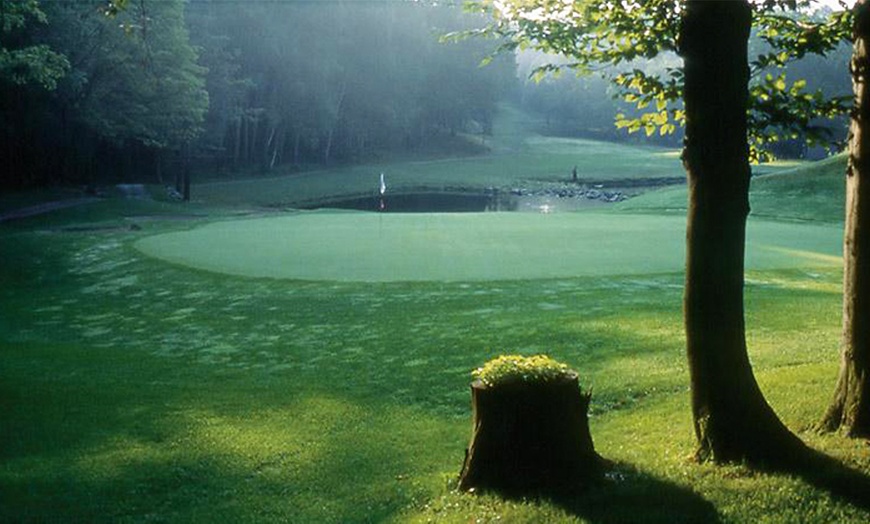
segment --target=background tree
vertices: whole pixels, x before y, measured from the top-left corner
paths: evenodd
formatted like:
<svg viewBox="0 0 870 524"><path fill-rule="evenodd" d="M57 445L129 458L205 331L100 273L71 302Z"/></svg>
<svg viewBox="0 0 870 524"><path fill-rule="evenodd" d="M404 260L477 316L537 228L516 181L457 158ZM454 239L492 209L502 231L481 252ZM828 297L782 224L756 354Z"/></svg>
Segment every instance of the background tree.
<svg viewBox="0 0 870 524"><path fill-rule="evenodd" d="M2 142L0 149L0 163L3 167L0 184L15 187L39 181L38 171L26 168L42 160L28 146L40 131L45 115L42 111L29 112L33 101L38 101L37 107L41 108L48 95L69 70L69 62L65 56L43 43L36 42L33 36L34 26L48 24L48 18L35 0L2 0L0 4L0 135Z"/></svg>
<svg viewBox="0 0 870 524"><path fill-rule="evenodd" d="M850 69L854 88L854 108L851 114L848 163L846 181L846 219L844 241L844 282L843 331L840 368L834 398L823 419L823 428L833 431L839 429L854 437L870 438L870 209L870 183L868 179L870 175L870 134L867 127L870 122L870 91L867 84L870 71L870 56L867 51L870 40L870 4L865 0L860 0L855 4L853 28L854 50Z"/></svg>
<svg viewBox="0 0 870 524"><path fill-rule="evenodd" d="M204 69L197 65L197 55L190 43L184 23L184 3L179 0L165 1L138 0L110 19L103 14L104 2L54 2L46 7L56 20L45 37L69 57L73 67L67 81L61 84L56 102L61 115L67 115L63 128L77 135L84 132L90 144L74 143L66 150L70 154L76 151L96 151L103 165L87 168L90 172L108 170L118 174L117 179L133 179L144 165L152 174L160 165L160 156L169 151L177 152L199 135L208 105L208 95L204 88Z"/></svg>
<svg viewBox="0 0 870 524"><path fill-rule="evenodd" d="M224 163L239 168L272 169L280 166L368 161L392 155L423 155L443 151L467 153L475 148L467 134L488 131L505 85L514 84L514 68L511 60L501 58L495 68L478 68L490 44L485 42L437 43L442 32L471 27L482 20L454 8L414 2L291 2L265 5L202 1L190 4L187 16L192 38L203 50L203 65L209 68L208 89L214 99L205 133L210 151L222 152Z"/></svg>
<svg viewBox="0 0 870 524"><path fill-rule="evenodd" d="M12 67L7 78L0 79L4 95L0 112L5 136L2 161L5 187L96 182L98 177L104 182L131 181L160 174L161 158L169 152L179 152L200 133L208 101L203 82L204 70L196 64L197 58L184 25L184 2L180 0L127 2L119 0L109 4L102 0L60 0L39 4L33 0L0 3L3 13L15 15L5 18L14 46L4 40L4 49L38 49L29 53L32 68ZM125 7L107 17L107 7ZM35 57L49 57L41 65ZM28 19L45 23L24 24Z"/></svg>

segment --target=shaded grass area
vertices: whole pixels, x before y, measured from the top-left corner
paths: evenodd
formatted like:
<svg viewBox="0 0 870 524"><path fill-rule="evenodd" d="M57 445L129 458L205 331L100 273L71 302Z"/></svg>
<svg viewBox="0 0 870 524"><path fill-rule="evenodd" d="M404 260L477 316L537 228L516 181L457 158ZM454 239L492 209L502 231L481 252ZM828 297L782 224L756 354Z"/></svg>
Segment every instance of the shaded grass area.
<svg viewBox="0 0 870 524"><path fill-rule="evenodd" d="M0 228L4 264L0 268L0 402L4 429L0 434L0 521L341 522L494 522L866 522L870 514L795 476L755 473L740 466L717 468L691 464L692 441L681 320L682 276L675 274L452 283L323 283L231 277L167 264L140 256L131 243L147 234L191 227L173 222L147 222L141 231L118 230L66 232L24 225ZM599 452L619 465L604 485L571 500L506 500L451 492L470 433L469 372L494 355L546 353L580 371L582 384L593 389L591 429ZM838 268L806 268L753 271L748 275L747 302L751 356L766 396L792 429L805 429L821 415L835 378L840 305ZM867 472L870 464L865 444L803 432L810 443Z"/></svg>

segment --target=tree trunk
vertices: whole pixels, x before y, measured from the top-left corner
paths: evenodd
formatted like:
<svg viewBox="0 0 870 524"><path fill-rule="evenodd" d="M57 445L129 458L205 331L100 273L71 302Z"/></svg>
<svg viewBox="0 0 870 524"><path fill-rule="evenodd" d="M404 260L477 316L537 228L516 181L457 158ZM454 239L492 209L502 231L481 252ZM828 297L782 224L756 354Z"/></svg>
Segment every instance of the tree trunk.
<svg viewBox="0 0 870 524"><path fill-rule="evenodd" d="M246 113L242 118L242 150L241 157L245 165L247 165L250 159L250 154L249 150L250 146L250 116Z"/></svg>
<svg viewBox="0 0 870 524"><path fill-rule="evenodd" d="M191 147L190 143L184 144L184 151L183 170L182 197L184 202L190 202L191 168Z"/></svg>
<svg viewBox="0 0 870 524"><path fill-rule="evenodd" d="M296 131L294 137L293 161L293 165L298 166L300 162L300 150L301 136L301 132Z"/></svg>
<svg viewBox="0 0 870 524"><path fill-rule="evenodd" d="M156 177L158 183L161 187L164 185L163 170L163 150L154 148L154 158Z"/></svg>
<svg viewBox="0 0 870 524"><path fill-rule="evenodd" d="M766 402L755 380L747 354L743 303L745 228L749 209L748 195L750 178L747 137L747 106L749 74L747 47L751 24L751 8L745 0L689 0L680 26L680 52L684 59L685 83L686 136L683 157L689 188L686 279L684 305L693 416L699 459L720 462L744 461L770 465L785 464L804 449L802 443L786 429Z"/></svg>
<svg viewBox="0 0 870 524"><path fill-rule="evenodd" d="M327 166L329 165L331 156L331 151L333 142L333 138L334 128L331 128L328 132L324 149L323 158L323 164Z"/></svg>
<svg viewBox="0 0 870 524"><path fill-rule="evenodd" d="M588 424L589 396L581 392L576 375L565 380L540 383L514 383L489 387L478 380L472 383L473 433L460 477L459 489L490 489L509 493L550 492L569 491L581 488L602 472L603 459L595 452Z"/></svg>
<svg viewBox="0 0 870 524"><path fill-rule="evenodd" d="M276 137L280 123L276 122L272 122L268 132L268 138L265 140L261 162L264 171L269 170L274 166L276 155L277 157L277 142Z"/></svg>
<svg viewBox="0 0 870 524"><path fill-rule="evenodd" d="M870 206L870 167L867 163L870 158L870 133L864 133L864 125L870 121L870 91L866 85L870 62L867 46L870 41L870 4L863 0L855 4L853 35L854 45L851 70L855 100L850 124L849 155L846 182L846 218L844 240L843 334L841 344L841 362L834 398L826 413L822 423L823 428L832 431L841 429L853 437L870 437L870 349L870 209L863 209Z"/></svg>
<svg viewBox="0 0 870 524"><path fill-rule="evenodd" d="M239 115L235 121L235 132L233 148L233 168L238 169L240 164L241 146L242 115Z"/></svg>

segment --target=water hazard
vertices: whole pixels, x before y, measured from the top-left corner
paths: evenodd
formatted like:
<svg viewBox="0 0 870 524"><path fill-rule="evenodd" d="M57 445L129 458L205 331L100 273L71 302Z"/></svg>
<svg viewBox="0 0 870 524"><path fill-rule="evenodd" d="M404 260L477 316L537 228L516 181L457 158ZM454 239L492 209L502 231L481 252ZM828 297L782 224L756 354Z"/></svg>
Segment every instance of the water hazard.
<svg viewBox="0 0 870 524"><path fill-rule="evenodd" d="M395 213L452 213L475 212L529 212L546 213L575 210L610 203L600 198L583 195L561 195L557 193L501 192L472 193L448 192L417 192L419 193L387 194L383 197L376 195L338 199L303 207L307 209L342 209L364 211Z"/></svg>

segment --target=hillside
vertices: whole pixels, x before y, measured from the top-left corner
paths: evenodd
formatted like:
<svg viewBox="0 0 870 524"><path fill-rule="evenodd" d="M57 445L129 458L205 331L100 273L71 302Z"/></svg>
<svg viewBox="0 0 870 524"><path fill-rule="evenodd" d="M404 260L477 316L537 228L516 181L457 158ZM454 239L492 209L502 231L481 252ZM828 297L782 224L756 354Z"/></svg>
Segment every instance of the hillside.
<svg viewBox="0 0 870 524"><path fill-rule="evenodd" d="M771 174L756 176L752 181L750 198L753 216L781 220L815 221L829 223L843 222L844 196L843 174L845 170L846 156L842 154L827 159ZM617 211L632 213L686 213L687 191L684 185L650 192L616 205Z"/></svg>

